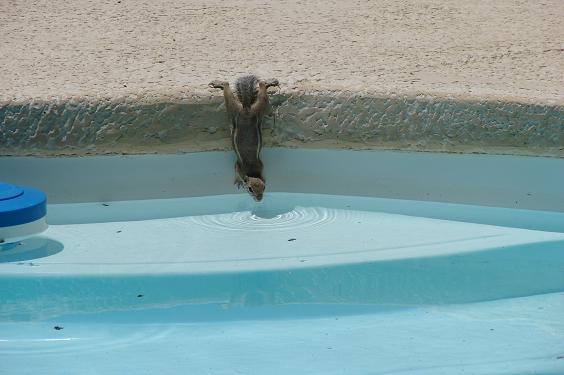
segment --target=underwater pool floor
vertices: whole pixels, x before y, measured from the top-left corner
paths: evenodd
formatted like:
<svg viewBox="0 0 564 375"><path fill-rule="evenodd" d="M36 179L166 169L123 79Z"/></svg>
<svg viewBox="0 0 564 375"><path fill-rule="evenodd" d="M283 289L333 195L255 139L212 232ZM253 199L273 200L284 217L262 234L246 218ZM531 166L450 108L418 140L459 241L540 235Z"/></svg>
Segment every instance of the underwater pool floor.
<svg viewBox="0 0 564 375"><path fill-rule="evenodd" d="M180 307L134 313L125 312L61 317L33 323L0 323L0 351L2 367L10 374L234 374L464 374L561 374L563 368L564 338L564 293L554 293L545 295L460 305L393 308L321 306L259 307L232 310L205 308L194 311Z"/></svg>
<svg viewBox="0 0 564 375"><path fill-rule="evenodd" d="M268 374L564 374L564 235L557 230L564 214L367 198L273 193L258 205L243 195L163 200L53 205L49 207L50 228L40 236L15 245L4 245L0 253L0 374L120 374L125 373Z"/></svg>

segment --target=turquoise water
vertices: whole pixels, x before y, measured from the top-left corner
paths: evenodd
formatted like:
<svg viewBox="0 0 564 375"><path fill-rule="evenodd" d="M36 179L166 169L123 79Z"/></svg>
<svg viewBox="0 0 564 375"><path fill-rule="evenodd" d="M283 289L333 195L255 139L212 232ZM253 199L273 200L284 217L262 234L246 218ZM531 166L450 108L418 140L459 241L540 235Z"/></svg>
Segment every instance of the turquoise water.
<svg viewBox="0 0 564 375"><path fill-rule="evenodd" d="M277 193L266 196L264 203L255 204L245 195L160 200L56 205L49 207L50 229L41 236L0 250L0 374L179 374L392 374L564 374L564 215L556 213L370 198Z"/></svg>

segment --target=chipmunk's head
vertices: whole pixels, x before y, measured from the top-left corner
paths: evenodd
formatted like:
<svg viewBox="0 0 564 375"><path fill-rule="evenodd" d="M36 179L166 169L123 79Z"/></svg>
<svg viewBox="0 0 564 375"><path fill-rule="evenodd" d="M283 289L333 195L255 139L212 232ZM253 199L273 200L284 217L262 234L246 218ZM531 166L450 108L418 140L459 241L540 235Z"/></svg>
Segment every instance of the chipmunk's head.
<svg viewBox="0 0 564 375"><path fill-rule="evenodd" d="M263 193L265 189L265 185L263 181L261 179L253 177L248 177L246 180L245 186L250 195L253 197L255 201L261 201L263 196Z"/></svg>

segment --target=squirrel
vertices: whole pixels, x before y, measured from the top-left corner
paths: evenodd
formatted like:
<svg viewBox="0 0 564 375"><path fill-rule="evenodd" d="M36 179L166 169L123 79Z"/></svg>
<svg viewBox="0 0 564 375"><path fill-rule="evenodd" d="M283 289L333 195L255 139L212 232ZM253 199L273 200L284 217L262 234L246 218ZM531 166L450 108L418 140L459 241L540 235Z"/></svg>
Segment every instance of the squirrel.
<svg viewBox="0 0 564 375"><path fill-rule="evenodd" d="M209 87L222 89L228 114L231 121L231 137L232 145L236 155L235 172L235 183L238 188L244 187L255 201L262 201L265 184L263 173L263 164L260 158L260 154L262 146L262 124L265 116L272 116L272 108L268 100L267 88L280 85L277 79L262 80L254 75L246 75L237 79L235 83L235 92L232 91L228 81L215 80L210 83Z"/></svg>

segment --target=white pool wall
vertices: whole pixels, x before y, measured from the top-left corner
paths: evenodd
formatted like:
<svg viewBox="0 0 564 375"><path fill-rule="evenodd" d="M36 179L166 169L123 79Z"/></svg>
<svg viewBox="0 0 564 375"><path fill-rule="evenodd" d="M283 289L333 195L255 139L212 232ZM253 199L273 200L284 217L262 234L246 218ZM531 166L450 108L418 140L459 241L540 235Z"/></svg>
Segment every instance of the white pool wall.
<svg viewBox="0 0 564 375"><path fill-rule="evenodd" d="M291 192L359 196L467 204L533 210L564 212L564 159L535 157L380 151L353 151L286 149L264 149L263 154L268 192ZM16 184L34 186L46 192L49 204L60 203L95 202L203 196L237 193L233 180L234 156L232 152L207 152L172 155L103 156L45 158L33 157L0 157L0 168L3 180Z"/></svg>

